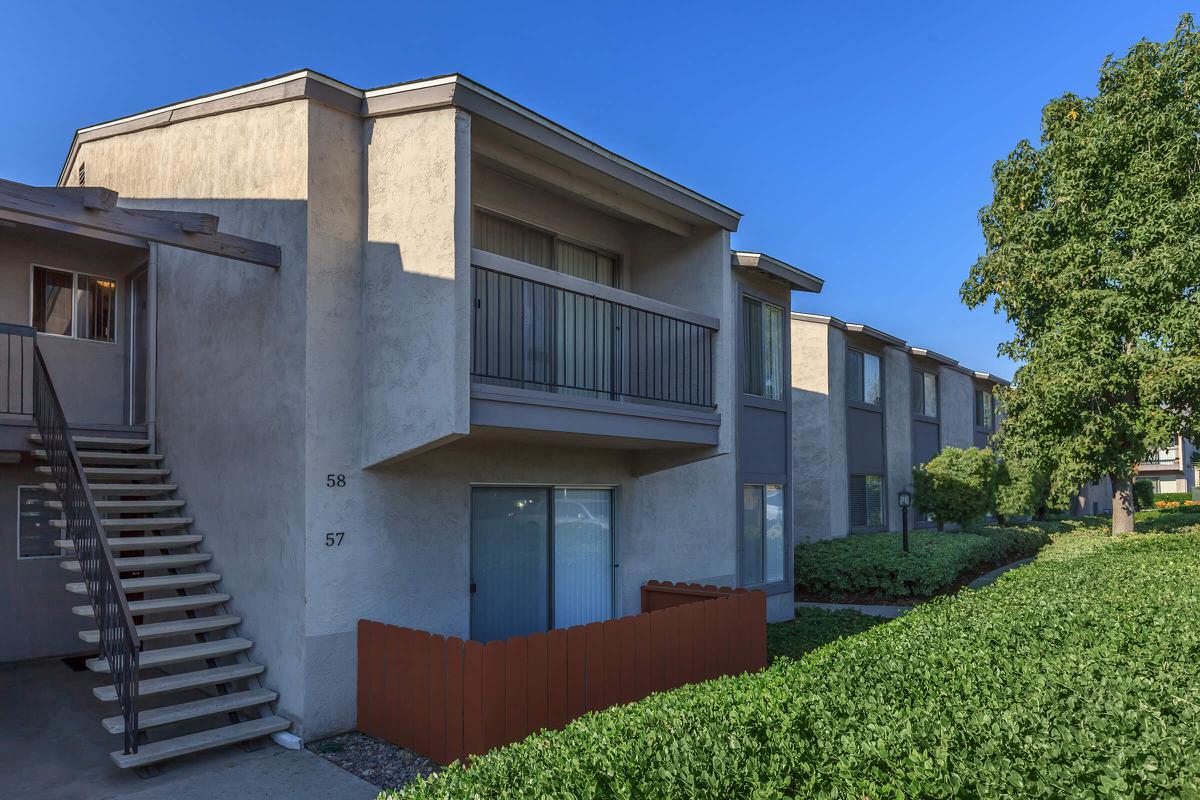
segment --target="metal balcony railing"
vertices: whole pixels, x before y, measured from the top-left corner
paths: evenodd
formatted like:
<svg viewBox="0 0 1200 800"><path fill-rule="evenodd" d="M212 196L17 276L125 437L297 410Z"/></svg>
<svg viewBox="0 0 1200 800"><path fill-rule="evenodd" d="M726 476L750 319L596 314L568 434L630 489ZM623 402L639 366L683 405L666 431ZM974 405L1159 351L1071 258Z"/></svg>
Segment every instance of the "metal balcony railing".
<svg viewBox="0 0 1200 800"><path fill-rule="evenodd" d="M472 329L472 377L489 383L588 397L713 408L713 327L655 310L652 300L644 308L526 277L476 265L472 267L473 320Z"/></svg>
<svg viewBox="0 0 1200 800"><path fill-rule="evenodd" d="M28 326L5 323L0 323L0 373L4 378L0 400L0 414L14 414L27 415L33 412L32 370L35 330Z"/></svg>

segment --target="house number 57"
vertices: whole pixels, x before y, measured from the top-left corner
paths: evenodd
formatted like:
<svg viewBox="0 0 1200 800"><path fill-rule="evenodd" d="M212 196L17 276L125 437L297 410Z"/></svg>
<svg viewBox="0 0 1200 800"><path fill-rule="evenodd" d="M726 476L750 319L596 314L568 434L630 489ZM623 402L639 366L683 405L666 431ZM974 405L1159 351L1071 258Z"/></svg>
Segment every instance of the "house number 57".
<svg viewBox="0 0 1200 800"><path fill-rule="evenodd" d="M344 532L330 532L325 534L325 545L328 547L340 546L346 533Z"/></svg>

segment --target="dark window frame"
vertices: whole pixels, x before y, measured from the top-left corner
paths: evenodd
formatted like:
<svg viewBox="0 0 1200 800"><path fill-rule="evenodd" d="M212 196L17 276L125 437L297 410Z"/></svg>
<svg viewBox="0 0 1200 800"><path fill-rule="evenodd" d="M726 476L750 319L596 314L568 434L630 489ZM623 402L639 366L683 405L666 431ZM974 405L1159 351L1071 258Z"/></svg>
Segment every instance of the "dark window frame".
<svg viewBox="0 0 1200 800"><path fill-rule="evenodd" d="M941 391L939 374L914 367L912 370L913 378L911 398L914 404L912 411L913 416L923 420L935 422L940 420L941 398ZM934 415L926 414L928 400L926 378L932 378L934 385ZM920 401L917 405L918 385L920 389Z"/></svg>
<svg viewBox="0 0 1200 800"><path fill-rule="evenodd" d="M741 393L747 396L771 403L783 403L788 382L784 336L788 330L785 324L786 313L782 306L743 291L739 306L739 345L741 365ZM768 346L766 308L774 309L778 314L778 328L776 332L777 352L771 353ZM766 366L772 355L777 357L778 382L776 396L767 395ZM752 368L755 362L751 352L753 343L750 338L752 322L747 310L757 307L756 325L757 359L758 368L756 373Z"/></svg>
<svg viewBox="0 0 1200 800"><path fill-rule="evenodd" d="M524 234L538 234L549 238L551 245L549 249L549 265L542 265L528 258L528 242L522 239L524 257L517 260L557 272L561 272L558 263L558 242L593 251L597 255L613 260L612 283L589 281L613 288L621 288L623 275L623 262L620 254L598 245L565 235L552 229L541 226L482 205L474 205L472 219L472 246L487 252L494 252L481 247L475 236L477 222L480 216L487 217L521 228ZM494 254L504 256L499 252Z"/></svg>
<svg viewBox="0 0 1200 800"><path fill-rule="evenodd" d="M847 498L849 514L849 528L851 533L861 533L884 532L888 530L888 516L887 475L882 473L853 472L848 475L847 490ZM868 521L856 525L854 516L853 483L855 478L864 478L864 514L866 514L866 478L879 478L879 489L880 523L872 524Z"/></svg>
<svg viewBox="0 0 1200 800"><path fill-rule="evenodd" d="M29 323L41 335L110 345L119 343L120 301L120 280L114 277L31 262L30 266L29 289L30 304ZM44 330L46 323L46 311L43 298L37 297L38 271L70 277L70 333L53 333ZM108 327L111 332L110 339L82 335L80 328L80 297L82 292L81 279L88 279L97 283L110 284L104 288L111 289L111 304L107 312ZM94 331L96 315L88 314Z"/></svg>
<svg viewBox="0 0 1200 800"><path fill-rule="evenodd" d="M878 353L851 345L847 345L845 367L847 404L855 407L878 411L882 410L886 401L883 357ZM866 366L868 357L874 359L877 365L878 377L878 402L871 402L866 399ZM852 368L852 354L857 357L857 366Z"/></svg>

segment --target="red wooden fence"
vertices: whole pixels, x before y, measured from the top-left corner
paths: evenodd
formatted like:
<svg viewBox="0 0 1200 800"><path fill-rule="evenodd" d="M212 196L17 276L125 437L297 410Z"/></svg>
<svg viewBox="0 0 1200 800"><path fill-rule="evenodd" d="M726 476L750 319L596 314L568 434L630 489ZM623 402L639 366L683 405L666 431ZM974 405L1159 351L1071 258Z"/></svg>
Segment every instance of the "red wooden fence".
<svg viewBox="0 0 1200 800"><path fill-rule="evenodd" d="M702 585L695 583L676 583L651 580L641 587L641 611L646 612L655 611L695 602L733 595L746 590L743 589L736 590L729 587L718 587L714 585Z"/></svg>
<svg viewBox="0 0 1200 800"><path fill-rule="evenodd" d="M520 740L544 728L559 729L585 713L644 698L650 694L721 676L756 670L766 666L766 607L763 592L721 589L722 595L627 617L483 644L365 620L358 625L358 730L402 746L444 764Z"/></svg>

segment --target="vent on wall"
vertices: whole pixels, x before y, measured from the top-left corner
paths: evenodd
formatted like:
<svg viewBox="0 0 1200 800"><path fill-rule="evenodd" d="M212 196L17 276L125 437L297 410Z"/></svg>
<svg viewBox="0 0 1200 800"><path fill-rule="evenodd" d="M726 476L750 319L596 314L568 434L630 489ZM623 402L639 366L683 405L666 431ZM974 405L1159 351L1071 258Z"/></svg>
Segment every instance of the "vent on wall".
<svg viewBox="0 0 1200 800"><path fill-rule="evenodd" d="M80 162L78 169L78 184L81 188L86 185L86 162Z"/></svg>

